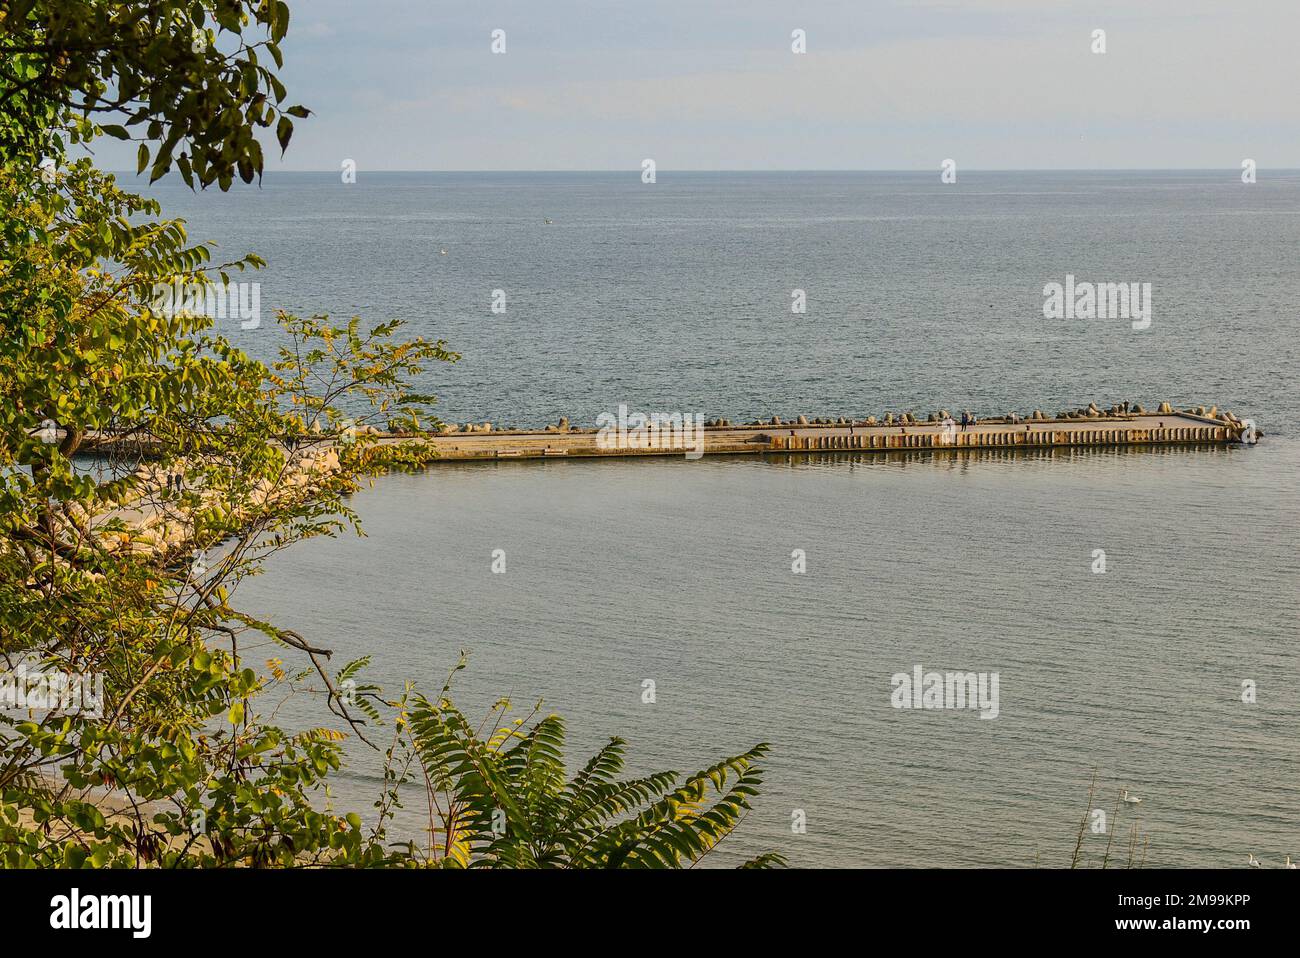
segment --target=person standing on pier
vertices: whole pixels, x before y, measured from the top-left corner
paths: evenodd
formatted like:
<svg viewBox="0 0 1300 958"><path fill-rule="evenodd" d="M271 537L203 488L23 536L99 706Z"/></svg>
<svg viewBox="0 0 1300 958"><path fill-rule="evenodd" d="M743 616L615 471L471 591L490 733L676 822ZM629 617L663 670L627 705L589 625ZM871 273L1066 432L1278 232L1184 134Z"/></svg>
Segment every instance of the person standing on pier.
<svg viewBox="0 0 1300 958"><path fill-rule="evenodd" d="M963 411L961 418L961 425L962 431L967 431L970 421L970 415L969 411Z"/></svg>

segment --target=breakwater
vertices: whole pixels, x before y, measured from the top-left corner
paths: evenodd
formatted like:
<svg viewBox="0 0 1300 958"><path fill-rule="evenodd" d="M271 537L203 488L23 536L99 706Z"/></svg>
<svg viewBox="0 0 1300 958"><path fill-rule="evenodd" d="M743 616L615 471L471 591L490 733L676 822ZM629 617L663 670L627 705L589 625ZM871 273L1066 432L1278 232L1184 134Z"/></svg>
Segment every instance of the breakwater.
<svg viewBox="0 0 1300 958"><path fill-rule="evenodd" d="M1153 413L1139 407L1113 407L1104 411L1095 406L1049 418L1039 410L1023 418L1015 414L960 425L944 413L932 414L923 420L909 414L883 417L785 420L780 417L741 425L724 420L707 421L693 432L671 424L620 431L572 428L566 420L542 430L496 430L489 424L451 427L436 435L421 437L435 448L438 461L558 458L629 457L651 455L697 456L728 454L870 453L903 450L950 451L977 448L1000 449L1209 443L1213 444L1254 443L1262 434L1253 423L1219 411L1215 407L1176 411L1163 404Z"/></svg>

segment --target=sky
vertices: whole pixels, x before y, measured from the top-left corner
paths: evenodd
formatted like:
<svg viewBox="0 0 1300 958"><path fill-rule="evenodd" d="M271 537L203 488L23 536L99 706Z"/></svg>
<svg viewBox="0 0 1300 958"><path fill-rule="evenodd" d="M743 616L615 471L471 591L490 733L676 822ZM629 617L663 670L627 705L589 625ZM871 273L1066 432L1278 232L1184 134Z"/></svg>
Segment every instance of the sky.
<svg viewBox="0 0 1300 958"><path fill-rule="evenodd" d="M936 169L950 157L963 169L1238 169L1247 157L1263 168L1300 168L1299 7L1297 0L705 0L471 0L289 0L292 11L283 75L292 99L315 113L298 124L287 156L267 162L267 170L336 170L349 158L362 170L636 170L650 157L661 170ZM100 151L103 166L133 170L133 150L110 144ZM792 30L806 34L806 54L792 53ZM505 53L492 53L492 31L505 31ZM1105 30L1105 53L1093 53L1094 30Z"/></svg>

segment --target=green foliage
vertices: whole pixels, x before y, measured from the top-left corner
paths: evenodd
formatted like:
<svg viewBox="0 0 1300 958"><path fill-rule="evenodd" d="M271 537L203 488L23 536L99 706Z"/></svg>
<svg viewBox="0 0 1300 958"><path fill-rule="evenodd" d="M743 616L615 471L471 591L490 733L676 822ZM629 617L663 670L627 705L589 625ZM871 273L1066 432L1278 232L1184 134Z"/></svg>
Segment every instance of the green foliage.
<svg viewBox="0 0 1300 958"><path fill-rule="evenodd" d="M138 141L138 167L155 181L174 166L189 185L229 187L236 176L249 183L263 171L263 148L257 133L272 130L281 150L287 147L293 132L293 119L309 116L307 108L287 102L287 92L276 71L283 67L282 44L289 26L289 6L281 0L155 0L125 3L114 0L0 0L0 154L8 163L21 159L32 166L44 155L60 156L68 144L87 141L100 133L119 139Z"/></svg>
<svg viewBox="0 0 1300 958"><path fill-rule="evenodd" d="M232 605L233 587L281 548L358 525L343 497L386 469L420 462L428 454L412 444L383 444L365 431L344 441L336 427L345 414L360 427L398 415L429 416L409 384L428 364L456 359L441 343L394 342L395 323L364 331L356 319L337 327L324 318L278 317L288 345L274 368L255 362L217 334L208 318L157 307L152 291L175 280L206 283L229 269L258 266L255 258L215 265L206 246L190 246L180 221L155 221L157 204L127 194L83 159L46 181L0 172L0 544L0 671L39 666L64 674L102 677L103 703L97 714L58 707L29 715L0 712L0 861L12 865L369 863L385 856L375 834L363 835L357 823L320 812L314 796L340 761L342 736L363 736L380 718L370 687L339 692L358 666L331 674L327 651ZM265 721L260 703L288 694L317 695L342 726L294 737ZM250 666L243 651L259 640L301 656L307 668L294 674L268 662L269 675ZM106 816L95 807L93 788L117 799L120 814ZM157 473L183 473L185 492L162 488ZM211 548L210 569L195 572L193 553ZM52 443L40 437L45 423L58 426Z"/></svg>
<svg viewBox="0 0 1300 958"><path fill-rule="evenodd" d="M447 867L529 868L675 868L698 862L740 824L761 782L760 760L770 748L764 743L682 779L678 772L668 771L622 779L626 742L615 737L587 761L572 779L567 779L564 761L565 727L559 715L547 715L529 726L525 717L505 723L509 702L499 702L489 717L490 731L482 736L450 701L446 686L436 702L415 695L404 714L424 781L429 812L427 861ZM781 856L769 853L746 863L744 867L771 867L785 864Z"/></svg>

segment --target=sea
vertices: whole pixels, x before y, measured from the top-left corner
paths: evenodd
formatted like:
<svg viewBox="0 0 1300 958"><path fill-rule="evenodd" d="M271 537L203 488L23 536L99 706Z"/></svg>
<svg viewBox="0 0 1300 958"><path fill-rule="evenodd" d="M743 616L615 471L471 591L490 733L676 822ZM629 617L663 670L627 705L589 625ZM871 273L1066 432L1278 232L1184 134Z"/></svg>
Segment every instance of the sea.
<svg viewBox="0 0 1300 958"><path fill-rule="evenodd" d="M632 460L460 463L382 477L351 499L366 534L298 543L237 589L236 603L335 651L335 664L370 655L364 678L397 695L408 682L436 696L463 649L470 657L450 696L473 719L507 696L517 717L554 711L565 718L573 770L614 735L628 740L628 775L669 768L688 773L762 742L771 744L754 808L707 861L728 866L770 850L803 867L1156 867L1244 867L1250 852L1269 864L1300 858L1300 388L1300 171L1262 172L1252 185L1225 171L962 172L954 184L931 172L671 172L485 173L268 173L260 185L194 194L173 177L144 188L222 261L257 252L269 266L231 279L259 283L260 323L218 322L218 331L268 361L284 343L275 311L407 324L402 334L444 341L462 357L420 377L443 420L530 428L628 410L750 419L970 410L978 417L1129 403L1215 406L1255 420L1265 436L1255 447ZM1123 317L1047 319L1045 287L1068 282L1150 284L1150 325ZM921 708L898 689L919 671L996 677L996 708ZM329 802L367 812L382 786L374 753L354 741ZM417 786L396 815L394 834L427 843L425 801ZM320 701L300 695L276 717L304 728L329 723Z"/></svg>

